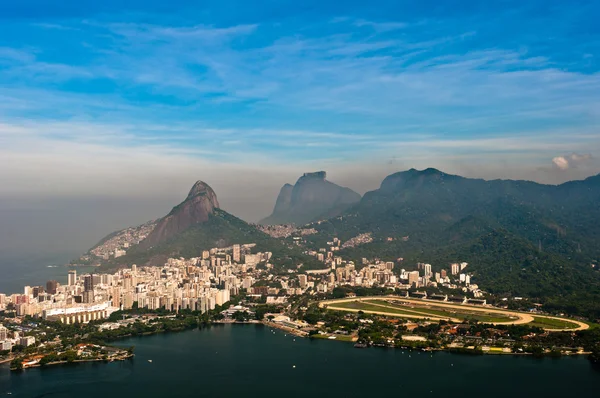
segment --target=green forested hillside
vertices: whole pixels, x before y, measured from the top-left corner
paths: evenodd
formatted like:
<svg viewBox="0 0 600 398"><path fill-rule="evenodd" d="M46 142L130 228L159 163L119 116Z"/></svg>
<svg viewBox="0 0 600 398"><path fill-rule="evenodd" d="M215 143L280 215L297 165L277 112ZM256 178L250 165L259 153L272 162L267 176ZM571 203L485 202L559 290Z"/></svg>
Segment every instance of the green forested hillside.
<svg viewBox="0 0 600 398"><path fill-rule="evenodd" d="M486 181L449 175L434 169L421 171L413 170L394 174L386 178L379 189L365 194L361 202L342 216L314 226L320 233L310 238L317 244L334 236L344 240L365 232L372 232L375 239L372 243L345 250L340 253L357 261L364 257L391 260L403 257L405 268L414 267L417 262L429 262L437 269L446 268L450 262L461 261L469 262L469 272L474 273L474 281L487 291L507 295L532 297L561 308L569 308L570 312L595 310L600 317L600 296L600 273L591 267L600 260L600 176L555 186L522 181Z"/></svg>

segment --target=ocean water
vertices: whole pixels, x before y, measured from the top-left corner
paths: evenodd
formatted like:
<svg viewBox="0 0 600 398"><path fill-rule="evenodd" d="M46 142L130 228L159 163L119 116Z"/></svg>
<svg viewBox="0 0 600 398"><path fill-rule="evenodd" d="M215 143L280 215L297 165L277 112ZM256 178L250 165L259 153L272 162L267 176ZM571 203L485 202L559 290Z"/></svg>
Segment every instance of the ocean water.
<svg viewBox="0 0 600 398"><path fill-rule="evenodd" d="M81 253L73 252L63 252L52 254L35 254L13 253L0 253L0 293L10 294L15 293L23 293L23 286L33 286L40 285L44 286L48 280L56 280L60 283L66 283L67 279L67 273L70 268L65 266L71 260L78 257ZM86 267L84 268L78 268L78 272L90 272L94 267Z"/></svg>
<svg viewBox="0 0 600 398"><path fill-rule="evenodd" d="M538 359L508 356L464 356L446 353L422 353L380 348L356 349L351 344L324 340L315 341L299 338L259 325L218 325L206 329L128 339L118 342L124 347L135 345L136 357L126 362L77 364L11 373L6 366L0 368L0 395L11 393L12 397L221 397L370 397L379 396L402 397L457 397L474 396L497 397L544 397L597 396L600 380L600 372L584 358Z"/></svg>

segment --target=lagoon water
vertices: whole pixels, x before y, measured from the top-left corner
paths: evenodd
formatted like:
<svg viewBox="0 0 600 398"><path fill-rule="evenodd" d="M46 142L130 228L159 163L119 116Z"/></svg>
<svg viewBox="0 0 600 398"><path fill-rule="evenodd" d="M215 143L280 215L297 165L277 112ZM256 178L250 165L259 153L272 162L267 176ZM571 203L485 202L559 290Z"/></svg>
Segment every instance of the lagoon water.
<svg viewBox="0 0 600 398"><path fill-rule="evenodd" d="M596 396L600 382L600 373L585 358L537 359L521 357L487 355L474 357L440 353L431 354L379 348L355 349L351 344L324 340L316 341L299 338L259 325L218 325L206 329L120 340L119 345L137 347L134 360L106 364L92 363L29 370L12 374L5 365L0 367L0 397L10 393L12 397L235 397L264 397L273 396L296 397L363 397L382 396L461 397L472 395L491 397L537 397Z"/></svg>

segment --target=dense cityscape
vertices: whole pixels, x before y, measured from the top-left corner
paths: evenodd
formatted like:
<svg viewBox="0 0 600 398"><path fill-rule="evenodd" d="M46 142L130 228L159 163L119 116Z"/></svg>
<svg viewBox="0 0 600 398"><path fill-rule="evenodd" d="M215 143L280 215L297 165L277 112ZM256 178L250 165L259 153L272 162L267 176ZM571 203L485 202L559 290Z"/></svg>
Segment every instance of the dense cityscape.
<svg viewBox="0 0 600 398"><path fill-rule="evenodd" d="M409 271L402 268L402 257L395 262L363 259L362 264L355 264L335 254L344 244L336 237L323 248L305 252L324 264L322 269L303 270L300 263L296 269L278 270L271 261L272 252L252 252L256 245L251 243L202 251L200 258L170 258L161 266L131 266L112 273L78 274L77 268L70 268L66 285L50 279L45 286L25 286L22 293L0 296L0 355L16 369L64 362L68 352L72 361L127 359L133 356L132 352L115 349L105 343L108 333L122 331L124 336L130 336L133 328L153 322L181 317L189 323L189 313L197 317L186 326L199 326L202 315L205 322L261 322L299 336L354 342L357 348L377 345L434 350L438 349L521 354L525 353L556 354L588 353L572 332L559 339L562 348L557 348L555 339L543 328L565 327L569 322L542 324L540 318L531 326L518 326L523 315L513 314L511 318L492 318L493 311L484 297L490 297L471 281L466 262L449 264L448 269L433 273L431 264L419 263ZM95 255L117 257L139 238L137 234L130 234L117 248L110 239L91 251ZM88 329L88 324L103 337L100 342L81 339L61 339L61 325ZM448 312L447 317L426 310L413 300L445 302L465 305L464 310ZM412 309L395 319L396 304L410 305ZM353 302L357 294L377 300L382 294L386 301ZM343 306L333 299L350 298L349 306ZM303 235L296 230L294 241L298 244ZM478 306L488 312L483 314L471 306ZM497 324L482 328L486 320Z"/></svg>

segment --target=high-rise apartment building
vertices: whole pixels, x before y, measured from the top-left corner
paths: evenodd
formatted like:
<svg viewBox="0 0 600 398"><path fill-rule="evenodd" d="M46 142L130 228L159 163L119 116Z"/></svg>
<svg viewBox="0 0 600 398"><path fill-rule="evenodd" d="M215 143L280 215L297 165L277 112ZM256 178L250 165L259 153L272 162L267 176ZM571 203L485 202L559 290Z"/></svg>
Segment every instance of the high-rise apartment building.
<svg viewBox="0 0 600 398"><path fill-rule="evenodd" d="M302 289L306 288L308 280L307 279L307 275L301 274L302 275L298 275L299 285Z"/></svg>
<svg viewBox="0 0 600 398"><path fill-rule="evenodd" d="M58 283L56 280L48 280L46 284L46 291L50 294L56 294Z"/></svg>
<svg viewBox="0 0 600 398"><path fill-rule="evenodd" d="M453 275L457 275L460 271L460 265L458 263L455 263L451 264L451 274Z"/></svg>
<svg viewBox="0 0 600 398"><path fill-rule="evenodd" d="M73 286L76 285L77 277L77 271L75 270L71 270L69 271L68 272L68 284L69 286Z"/></svg>
<svg viewBox="0 0 600 398"><path fill-rule="evenodd" d="M427 277L432 275L432 268L431 264L424 264L423 268L424 270L424 275Z"/></svg>
<svg viewBox="0 0 600 398"><path fill-rule="evenodd" d="M408 274L408 283L411 285L418 285L419 277L419 271L413 271L409 273Z"/></svg>
<svg viewBox="0 0 600 398"><path fill-rule="evenodd" d="M94 279L92 275L85 275L84 278L84 291L93 291L94 283Z"/></svg>
<svg viewBox="0 0 600 398"><path fill-rule="evenodd" d="M239 244L235 244L234 246L233 244L233 261L237 263L240 263L241 261L241 247Z"/></svg>

